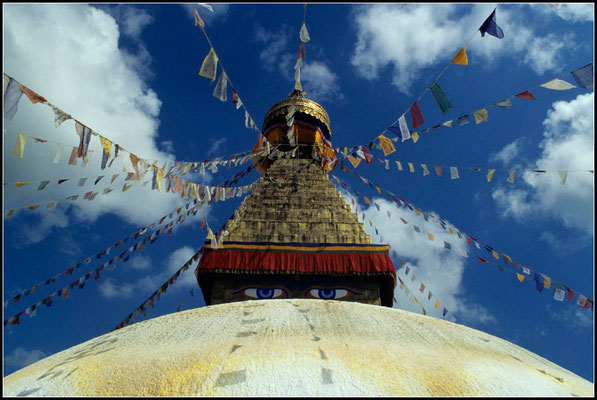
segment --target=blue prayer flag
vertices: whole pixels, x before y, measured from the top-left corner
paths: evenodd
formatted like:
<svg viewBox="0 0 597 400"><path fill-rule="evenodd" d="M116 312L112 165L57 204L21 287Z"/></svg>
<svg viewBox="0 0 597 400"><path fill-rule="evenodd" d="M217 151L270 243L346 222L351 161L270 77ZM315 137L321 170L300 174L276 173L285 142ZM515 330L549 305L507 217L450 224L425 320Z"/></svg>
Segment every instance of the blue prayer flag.
<svg viewBox="0 0 597 400"><path fill-rule="evenodd" d="M571 72L571 73L578 84L582 87L589 90L593 88L593 66L591 62L590 64Z"/></svg>
<svg viewBox="0 0 597 400"><path fill-rule="evenodd" d="M468 115L464 115L460 117L458 117L458 126L461 126L469 123L469 117Z"/></svg>
<svg viewBox="0 0 597 400"><path fill-rule="evenodd" d="M494 10L490 15L484 22L479 29L483 38L486 32L487 33L502 40L504 36L502 29L497 25L496 20L495 14L496 10Z"/></svg>

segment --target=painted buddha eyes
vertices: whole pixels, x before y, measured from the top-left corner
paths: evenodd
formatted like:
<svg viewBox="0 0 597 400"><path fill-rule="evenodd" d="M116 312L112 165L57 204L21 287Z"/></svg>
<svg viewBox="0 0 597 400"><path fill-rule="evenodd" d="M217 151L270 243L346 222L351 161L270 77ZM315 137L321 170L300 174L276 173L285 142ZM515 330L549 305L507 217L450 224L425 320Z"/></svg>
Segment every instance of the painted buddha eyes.
<svg viewBox="0 0 597 400"><path fill-rule="evenodd" d="M232 293L235 294L239 293L249 298L254 299L273 299L285 297L288 297L286 290L277 288L248 288Z"/></svg>
<svg viewBox="0 0 597 400"><path fill-rule="evenodd" d="M339 288L313 288L306 291L305 294L305 298L312 298L328 300L337 300L346 298L355 294L363 294L349 289Z"/></svg>
<svg viewBox="0 0 597 400"><path fill-rule="evenodd" d="M328 300L335 300L344 299L353 295L361 295L362 293L352 290L344 288L309 288L304 293L304 297L308 298ZM234 294L239 294L250 299L267 299L290 298L289 294L287 290L280 288L267 288L247 287L231 293Z"/></svg>

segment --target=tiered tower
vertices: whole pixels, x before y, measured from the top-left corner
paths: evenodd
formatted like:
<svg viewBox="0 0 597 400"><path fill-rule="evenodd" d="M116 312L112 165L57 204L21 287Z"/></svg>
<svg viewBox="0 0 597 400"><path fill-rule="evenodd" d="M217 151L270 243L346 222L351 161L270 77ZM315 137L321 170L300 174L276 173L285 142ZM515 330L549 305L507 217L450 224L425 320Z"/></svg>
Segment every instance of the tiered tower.
<svg viewBox="0 0 597 400"><path fill-rule="evenodd" d="M206 243L196 274L207 305L252 299L291 298L313 298L352 301L391 307L396 277L394 267L388 253L390 246L383 244L372 244L361 223L327 176L327 171L335 160L331 146L330 118L320 105L304 97L304 93L295 91L290 97L276 104L267 112L253 160L262 177L227 224L221 240Z"/></svg>

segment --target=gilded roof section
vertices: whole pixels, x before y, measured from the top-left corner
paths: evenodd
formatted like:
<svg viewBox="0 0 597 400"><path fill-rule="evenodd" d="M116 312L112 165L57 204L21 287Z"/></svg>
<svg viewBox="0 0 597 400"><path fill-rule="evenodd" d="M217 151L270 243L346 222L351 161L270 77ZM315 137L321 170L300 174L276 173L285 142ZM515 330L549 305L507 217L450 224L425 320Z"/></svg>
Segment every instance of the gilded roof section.
<svg viewBox="0 0 597 400"><path fill-rule="evenodd" d="M329 116L323 107L314 101L303 97L291 97L277 103L268 110L265 117L262 132L273 118L279 115L286 114L289 107L294 103L295 107L295 112L301 112L312 116L324 123L330 133L331 133Z"/></svg>

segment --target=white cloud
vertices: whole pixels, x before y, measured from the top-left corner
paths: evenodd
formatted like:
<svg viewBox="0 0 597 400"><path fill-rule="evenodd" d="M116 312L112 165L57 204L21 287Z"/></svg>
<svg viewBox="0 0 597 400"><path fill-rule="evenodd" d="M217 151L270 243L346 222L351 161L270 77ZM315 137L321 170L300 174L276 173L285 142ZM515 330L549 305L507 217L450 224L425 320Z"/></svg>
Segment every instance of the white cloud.
<svg viewBox="0 0 597 400"><path fill-rule="evenodd" d="M509 166L514 159L520 154L521 148L520 139L516 139L515 141L505 146L502 150L495 154L490 157L490 161L501 161L504 165Z"/></svg>
<svg viewBox="0 0 597 400"><path fill-rule="evenodd" d="M308 97L316 101L337 100L341 100L343 97L339 87L338 77L328 66L321 62L315 61L306 61L301 69L301 81L303 89L307 94Z"/></svg>
<svg viewBox="0 0 597 400"><path fill-rule="evenodd" d="M189 18L194 22L195 18L193 12L193 8L197 10L201 18L207 26L217 21L222 22L226 20L228 14L229 8L229 4L221 3L208 3L211 7L213 11L208 10L206 7L202 6L198 3L193 4L183 4L181 5L185 10Z"/></svg>
<svg viewBox="0 0 597 400"><path fill-rule="evenodd" d="M219 154L220 150L226 142L227 138L223 137L223 138L216 139L212 138L209 139L210 148L207 154L208 157L214 154Z"/></svg>
<svg viewBox="0 0 597 400"><path fill-rule="evenodd" d="M392 75L392 82L401 92L409 94L411 84L420 74L421 69L439 63L448 63L451 54L455 54L472 34L471 27L480 26L495 6L491 4L464 5L442 4L429 5L425 4L406 5L374 4L355 8L354 17L357 33L357 42L350 61L361 77L370 80L377 79L386 68L390 68ZM467 54L484 57L486 65L491 66L499 56L510 56L520 53L522 61L539 73L556 70L569 48L574 46L574 38L571 34L558 37L552 34L543 37L526 27L526 20L519 5L500 7L497 14L497 22L509 40L487 40L487 37L473 39L467 47ZM531 12L535 8L529 7L523 12Z"/></svg>
<svg viewBox="0 0 597 400"><path fill-rule="evenodd" d="M567 307L559 311L552 311L552 304L547 303L546 308L551 317L558 322L576 331L585 331L593 326L593 315L590 311L576 307L565 305Z"/></svg>
<svg viewBox="0 0 597 400"><path fill-rule="evenodd" d="M45 352L36 349L28 350L22 347L17 347L9 354L4 356L4 362L6 366L15 367L19 369L31 364L47 356Z"/></svg>
<svg viewBox="0 0 597 400"><path fill-rule="evenodd" d="M543 217L552 216L561 221L564 226L592 235L593 229L593 197L594 185L593 174L586 172L594 167L594 93L581 94L571 102L559 101L554 103L544 122L544 137L539 146L542 151L533 168L551 170L546 174L539 174L527 171L521 177L527 187L509 189L503 186L496 188L493 193L493 197L504 216L510 216L521 221L525 217ZM559 170L577 171L568 173L564 186L561 183Z"/></svg>
<svg viewBox="0 0 597 400"><path fill-rule="evenodd" d="M135 292L135 285L128 283L116 283L113 278L107 278L100 284L99 288L100 294L104 297L108 299L123 298L131 298Z"/></svg>
<svg viewBox="0 0 597 400"><path fill-rule="evenodd" d="M142 254L137 254L130 264L131 267L135 269L142 270L150 268L152 264L151 259L150 257L141 255Z"/></svg>
<svg viewBox="0 0 597 400"><path fill-rule="evenodd" d="M164 152L160 150L158 132L161 101L144 80L144 73L134 66L144 63L146 55L132 55L119 48L118 40L121 32L114 18L107 13L92 6L80 4L6 4L4 8L4 71L92 129L151 163L157 159L161 162L175 159L167 145ZM87 168L67 166L71 148L79 143L72 120L67 121L58 128L53 127L54 116L50 108L40 104L31 105L24 95L19 104L19 110L12 121L7 121L5 127L8 131L4 154L6 183L25 179L35 183L46 179L52 182L43 192L37 192L35 187L5 190L5 208L28 206L33 193L41 204L38 210L42 210L48 200L59 200L77 192L81 197L89 190L100 191L94 200L62 201L58 204L71 206L77 221L93 221L105 213L112 213L137 226L150 223L185 203L179 196L151 190L151 186L134 185L128 192L121 192L126 174L122 172L122 162L118 159L111 169L100 170L101 148L99 138L93 136L89 148L93 155ZM63 227L69 222L61 211L37 211L32 214L39 215L42 229L38 230L33 225L24 232L31 234L30 243L41 240L56 227ZM45 144L34 143L30 137L22 160L10 155L15 132L21 132L52 141ZM134 19L129 11L125 11L128 33L137 35L151 18ZM91 183L101 174L106 177L96 186L89 182L83 189L76 186L79 179L86 176ZM51 142L65 143L60 163L55 166L52 162L57 144ZM117 173L121 175L113 184L114 191L107 195L102 194L103 187L110 186L109 177ZM55 182L62 178L71 178L70 182L57 187ZM139 207L139 192L143 192L143 206Z"/></svg>
<svg viewBox="0 0 597 400"><path fill-rule="evenodd" d="M270 32L262 27L258 26L255 32L255 38L257 42L265 45L259 54L261 64L265 70L271 72L277 69L280 74L287 79L293 78L294 74L294 64L296 60L296 56L289 51L290 41L292 34L290 27L286 25L281 25L279 29Z"/></svg>
<svg viewBox="0 0 597 400"><path fill-rule="evenodd" d="M364 210L366 215L364 227L374 243L379 243L382 235L384 243L390 244L391 251L396 251L398 257L405 260L411 271L408 276L404 276L404 267L397 273L431 316L442 317L443 308L456 315L458 319L468 323L494 324L497 320L482 305L473 303L465 297L462 281L466 259L459 254L468 247L465 241L443 229L439 224L426 221L392 202L381 198L371 199L372 205L365 210L357 203L359 220ZM398 302L395 306L417 313L421 313L421 307L413 304L397 284L394 295ZM436 298L440 300L441 306L437 311L434 306ZM426 287L424 294L419 292L421 281ZM444 240L450 244L451 251L444 249ZM428 302L427 297L429 289L434 296ZM343 192L348 204L351 204L350 196ZM427 233L432 233L434 242L428 240ZM413 228L413 224L420 228L421 233L417 233ZM380 236L375 235L375 228L379 230ZM377 203L380 207L380 211L372 204ZM402 223L400 218L405 219L409 224ZM369 219L374 227L369 226ZM391 217L386 214L389 210Z"/></svg>
<svg viewBox="0 0 597 400"><path fill-rule="evenodd" d="M567 3L565 4L558 4L558 6L555 10L551 10L562 19L578 22L577 21L594 21L594 3L587 3L583 4L579 3Z"/></svg>

